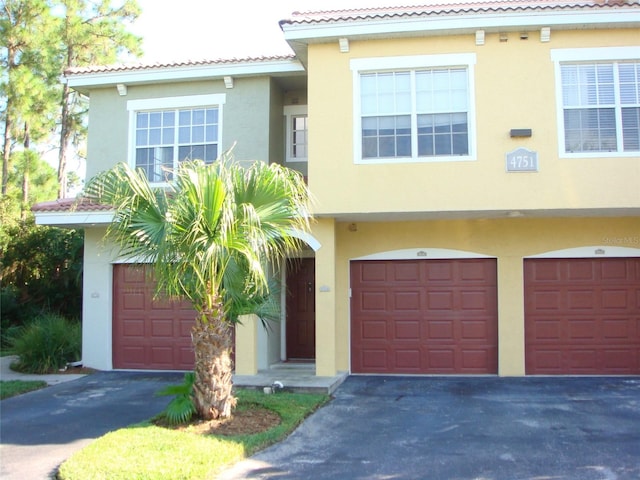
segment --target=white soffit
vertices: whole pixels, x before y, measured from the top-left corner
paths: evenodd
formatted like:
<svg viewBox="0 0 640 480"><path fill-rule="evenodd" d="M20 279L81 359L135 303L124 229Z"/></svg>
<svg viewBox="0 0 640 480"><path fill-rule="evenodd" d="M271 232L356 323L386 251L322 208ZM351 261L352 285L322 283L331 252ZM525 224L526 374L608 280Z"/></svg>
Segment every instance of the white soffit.
<svg viewBox="0 0 640 480"><path fill-rule="evenodd" d="M108 225L113 221L114 213L102 211L103 212L45 212L35 213L36 225L63 226L79 226Z"/></svg>

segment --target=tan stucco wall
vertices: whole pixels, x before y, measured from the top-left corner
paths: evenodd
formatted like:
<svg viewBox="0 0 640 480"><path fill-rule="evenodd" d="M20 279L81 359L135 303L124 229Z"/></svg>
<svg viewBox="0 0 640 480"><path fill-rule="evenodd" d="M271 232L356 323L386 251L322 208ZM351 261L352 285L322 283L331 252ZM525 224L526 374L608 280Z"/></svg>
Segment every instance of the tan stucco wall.
<svg viewBox="0 0 640 480"><path fill-rule="evenodd" d="M596 248L605 249L605 256L617 247L634 248L640 256L640 218L580 218L457 220L375 223L359 222L350 228L350 224L322 220L314 230L314 235L323 245L316 253L316 287L329 286L330 292L317 292L317 374L331 375L338 371L348 371L350 364L350 311L349 284L350 260L379 253L405 249L451 249L498 258L499 375L524 375L524 327L523 258L553 251L583 247L582 255L592 255ZM335 272L330 260L332 249L335 251ZM335 311L335 325L331 318ZM328 354L335 351L335 358Z"/></svg>
<svg viewBox="0 0 640 480"><path fill-rule="evenodd" d="M309 113L313 128L310 132L309 183L318 201L315 212L322 215L343 214L353 212L428 212L602 208L640 207L640 164L637 158L595 158L559 159L556 111L556 90L551 49L611 46L631 46L638 43L637 30L592 31L553 31L550 43L540 43L538 32L530 32L529 40L520 40L518 33L510 33L508 42L499 42L497 34L488 34L484 46L476 46L473 34L361 42L351 41L349 53L340 53L336 44L313 44L309 46ZM464 162L440 162L361 165L353 164L353 73L350 69L350 59L396 56L442 54L471 53L476 55L475 80L477 138L477 160ZM505 154L523 146L539 153L539 173L505 173ZM532 128L531 138L510 138L509 131L517 128Z"/></svg>

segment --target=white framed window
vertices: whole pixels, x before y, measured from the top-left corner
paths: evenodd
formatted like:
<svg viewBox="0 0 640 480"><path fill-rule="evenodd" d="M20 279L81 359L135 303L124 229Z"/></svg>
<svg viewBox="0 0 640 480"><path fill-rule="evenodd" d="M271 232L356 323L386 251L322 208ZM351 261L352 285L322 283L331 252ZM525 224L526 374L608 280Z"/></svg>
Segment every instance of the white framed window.
<svg viewBox="0 0 640 480"><path fill-rule="evenodd" d="M475 54L454 54L450 55L436 55L355 59L351 61L354 87L354 162L363 164L386 163L475 160L475 114L474 81Z"/></svg>
<svg viewBox="0 0 640 480"><path fill-rule="evenodd" d="M567 49L552 50L551 55L555 63L559 136L559 156L566 158L639 156L640 152L640 53L640 47L626 47Z"/></svg>
<svg viewBox="0 0 640 480"><path fill-rule="evenodd" d="M127 106L130 113L130 165L144 170L151 183L164 183L172 180L172 172L181 161L199 159L207 163L214 163L220 153L222 122L222 106L225 102L225 94L214 94L160 98L128 101Z"/></svg>
<svg viewBox="0 0 640 480"><path fill-rule="evenodd" d="M286 125L285 129L286 135L286 153L285 158L286 162L307 162L308 158L308 118L306 105L293 105L284 107L284 112Z"/></svg>

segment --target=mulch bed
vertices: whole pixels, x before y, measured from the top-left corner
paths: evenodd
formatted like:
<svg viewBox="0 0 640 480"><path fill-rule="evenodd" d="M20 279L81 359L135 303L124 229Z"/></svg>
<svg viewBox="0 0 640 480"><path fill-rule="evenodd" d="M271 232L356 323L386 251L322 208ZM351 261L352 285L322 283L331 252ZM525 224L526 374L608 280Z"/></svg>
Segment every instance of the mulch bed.
<svg viewBox="0 0 640 480"><path fill-rule="evenodd" d="M221 435L225 436L248 435L260 433L270 429L280 424L281 420L278 414L268 409L253 405L241 410L235 411L230 419L203 421L205 420L196 420L183 425L170 425L163 419L158 419L153 423L159 426L181 430L188 430L195 433L203 435Z"/></svg>

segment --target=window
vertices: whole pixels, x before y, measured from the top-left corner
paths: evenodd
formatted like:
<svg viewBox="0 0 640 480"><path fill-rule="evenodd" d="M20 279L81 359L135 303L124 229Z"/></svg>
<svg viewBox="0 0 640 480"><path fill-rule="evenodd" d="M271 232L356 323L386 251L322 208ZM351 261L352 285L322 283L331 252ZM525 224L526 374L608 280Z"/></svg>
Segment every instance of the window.
<svg viewBox="0 0 640 480"><path fill-rule="evenodd" d="M284 111L286 122L286 162L306 162L308 158L308 127L307 106L285 106Z"/></svg>
<svg viewBox="0 0 640 480"><path fill-rule="evenodd" d="M417 161L468 160L473 159L474 139L472 71L475 56L464 55L407 57L380 59L353 60L352 65L355 75L354 84L357 94L355 115L358 124L356 128L356 163L369 163ZM369 66L375 66L377 71L367 71ZM392 68L380 69L387 65Z"/></svg>
<svg viewBox="0 0 640 480"><path fill-rule="evenodd" d="M596 49L572 49L552 51L552 57L556 62L557 83L560 87L559 96L560 109L558 122L561 128L561 142L560 155L565 157L580 156L622 156L637 155L640 150L640 60L631 58L638 53L626 48L600 48Z"/></svg>
<svg viewBox="0 0 640 480"><path fill-rule="evenodd" d="M640 62L615 63L561 64L563 106L564 110L564 135L566 152L583 152L598 151L603 152L640 151L639 127L640 123Z"/></svg>
<svg viewBox="0 0 640 480"><path fill-rule="evenodd" d="M172 180L172 171L181 161L199 159L209 164L216 160L220 152L221 115L220 110L224 99L219 95L207 95L190 97L176 97L164 99L136 100L129 102L128 106L133 118L133 156L131 165L144 170L150 182L159 183ZM162 105L168 108L157 108L156 105ZM193 102L198 105L190 106Z"/></svg>

